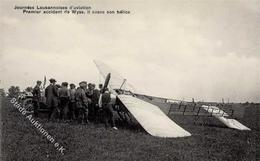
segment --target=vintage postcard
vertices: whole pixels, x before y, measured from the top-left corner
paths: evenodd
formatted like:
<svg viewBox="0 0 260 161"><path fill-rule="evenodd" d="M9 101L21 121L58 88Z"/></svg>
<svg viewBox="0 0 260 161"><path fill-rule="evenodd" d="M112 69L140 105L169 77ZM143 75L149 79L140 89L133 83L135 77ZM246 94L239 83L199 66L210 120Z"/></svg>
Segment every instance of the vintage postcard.
<svg viewBox="0 0 260 161"><path fill-rule="evenodd" d="M71 161L201 161L260 161L260 14L260 1L254 0L109 0L0 0L0 7L0 95L1 142L0 161L52 161L56 160Z"/></svg>

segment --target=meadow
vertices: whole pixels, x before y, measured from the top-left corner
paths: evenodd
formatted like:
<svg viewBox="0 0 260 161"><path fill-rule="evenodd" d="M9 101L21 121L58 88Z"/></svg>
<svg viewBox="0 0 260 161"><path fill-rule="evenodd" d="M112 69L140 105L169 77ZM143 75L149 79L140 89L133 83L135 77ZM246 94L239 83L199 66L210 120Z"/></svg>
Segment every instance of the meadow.
<svg viewBox="0 0 260 161"><path fill-rule="evenodd" d="M189 116L182 116L170 115L171 118L185 129L192 133L192 137L178 138L160 138L154 137L148 134L139 126L127 126L118 124L119 130L117 131L109 128L105 128L103 124L98 124L80 125L76 123L48 122L46 118L42 117L37 119L43 126L65 149L63 155L55 148L53 144L49 141L15 108L12 106L7 98L1 98L1 152L3 161L46 161L51 160L74 161L155 161L253 161L260 160L260 106L254 104L240 105L240 108L244 108L244 114L237 119L245 125L252 129L252 131L241 131L229 129L222 125L212 118L207 117L203 118L194 124L193 118ZM207 124L200 123L206 120Z"/></svg>

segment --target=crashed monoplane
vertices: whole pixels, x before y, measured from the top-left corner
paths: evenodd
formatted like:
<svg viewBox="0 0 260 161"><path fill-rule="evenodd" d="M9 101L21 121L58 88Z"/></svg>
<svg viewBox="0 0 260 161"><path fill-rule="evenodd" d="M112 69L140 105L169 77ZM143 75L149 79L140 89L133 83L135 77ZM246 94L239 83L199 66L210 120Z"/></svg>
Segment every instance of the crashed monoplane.
<svg viewBox="0 0 260 161"><path fill-rule="evenodd" d="M193 110L187 110L189 102L175 100L171 99L159 98L169 105L168 109L163 108L157 105L156 102L150 101L154 98L152 96L148 96L135 93L134 87L127 82L120 74L102 62L94 60L94 61L102 77L107 81L109 75L109 84L110 90L116 97L116 104L118 111L119 116L123 119L132 115L147 132L153 136L162 137L184 137L191 136L191 133L184 129L168 117L167 115L172 109L174 105L177 106L182 114L187 113L194 116L199 116L203 111L209 115L217 119L228 127L233 129L242 130L250 130L250 129L236 120L230 117L228 113L216 106L201 104L194 104L191 109ZM184 107L182 111L181 112L181 107ZM123 110L123 114L119 112Z"/></svg>

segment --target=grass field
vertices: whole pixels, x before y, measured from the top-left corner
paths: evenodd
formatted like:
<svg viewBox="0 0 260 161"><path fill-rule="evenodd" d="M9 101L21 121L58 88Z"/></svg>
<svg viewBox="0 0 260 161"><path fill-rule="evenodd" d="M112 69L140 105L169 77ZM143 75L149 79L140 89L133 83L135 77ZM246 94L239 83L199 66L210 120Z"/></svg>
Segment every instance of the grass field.
<svg viewBox="0 0 260 161"><path fill-rule="evenodd" d="M202 118L208 120L208 126L202 126L198 124L193 124L192 117L182 116L172 116L175 121L187 130L192 133L192 137L170 139L158 138L150 136L142 128L133 128L120 126L118 131L104 128L102 124L96 125L92 124L88 125L79 125L75 123L65 124L67 123L52 123L43 118L38 120L43 126L55 139L59 143L66 148L63 155L55 149L54 145L45 138L14 106L9 103L8 99L2 99L1 108L1 120L2 124L1 129L2 136L1 140L2 148L2 160L11 161L42 161L53 160L76 161L134 161L138 160L143 161L195 161L199 160L206 161L251 161L260 160L260 123L259 106L251 105L244 106L245 112L242 118L238 120L253 130L251 131L239 131L226 128L210 118Z"/></svg>

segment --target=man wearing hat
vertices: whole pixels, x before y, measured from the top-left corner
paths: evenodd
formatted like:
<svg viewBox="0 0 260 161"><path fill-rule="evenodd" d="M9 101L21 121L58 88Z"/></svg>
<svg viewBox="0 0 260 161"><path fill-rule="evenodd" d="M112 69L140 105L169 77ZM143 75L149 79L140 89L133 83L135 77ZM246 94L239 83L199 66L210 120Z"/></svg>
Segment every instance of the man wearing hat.
<svg viewBox="0 0 260 161"><path fill-rule="evenodd" d="M38 110L40 106L41 92L40 87L42 82L38 80L35 87L33 89L33 93L32 91L33 96L34 114L35 117L38 117Z"/></svg>
<svg viewBox="0 0 260 161"><path fill-rule="evenodd" d="M52 119L56 117L56 116L60 114L60 109L58 107L58 89L56 85L55 87L56 80L52 78L48 81L50 81L50 85L45 89L45 94L47 107L50 111L49 116L49 120L54 120Z"/></svg>
<svg viewBox="0 0 260 161"><path fill-rule="evenodd" d="M88 122L88 99L86 95L85 90L87 86L87 82L83 81L79 83L79 89L78 87L75 94L76 106L76 107L78 111L78 119L79 123L84 123L85 120L87 124Z"/></svg>

